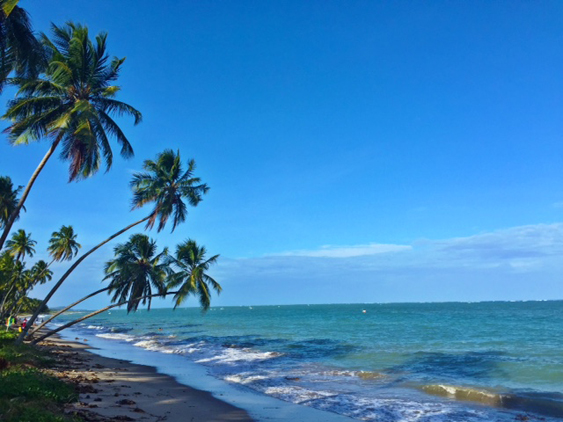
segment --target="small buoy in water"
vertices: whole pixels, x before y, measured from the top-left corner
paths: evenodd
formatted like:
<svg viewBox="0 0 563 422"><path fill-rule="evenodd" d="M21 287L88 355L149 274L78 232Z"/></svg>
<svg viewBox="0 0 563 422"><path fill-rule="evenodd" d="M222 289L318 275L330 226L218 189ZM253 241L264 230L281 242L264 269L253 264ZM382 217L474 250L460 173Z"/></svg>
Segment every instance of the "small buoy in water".
<svg viewBox="0 0 563 422"><path fill-rule="evenodd" d="M364 309L363 311L362 309L362 313L366 313L368 312Z"/></svg>

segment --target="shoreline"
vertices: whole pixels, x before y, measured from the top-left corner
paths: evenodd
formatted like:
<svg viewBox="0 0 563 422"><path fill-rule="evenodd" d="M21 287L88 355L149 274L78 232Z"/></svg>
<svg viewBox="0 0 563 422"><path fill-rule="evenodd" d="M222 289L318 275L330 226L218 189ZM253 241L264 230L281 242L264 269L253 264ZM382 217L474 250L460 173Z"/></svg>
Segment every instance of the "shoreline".
<svg viewBox="0 0 563 422"><path fill-rule="evenodd" d="M231 421L250 422L254 421L247 412L215 397L209 392L193 388L180 383L171 376L159 373L154 367L133 363L124 359L118 359L102 356L91 351L92 347L81 342L64 339L60 337L52 337L38 345L39 348L49 350L56 358L57 362L55 366L46 371L60 378L76 385L79 392L79 402L67 405L67 413L78 413L86 421L107 421L111 420L153 422L159 421L174 422L196 422L200 421L219 422Z"/></svg>

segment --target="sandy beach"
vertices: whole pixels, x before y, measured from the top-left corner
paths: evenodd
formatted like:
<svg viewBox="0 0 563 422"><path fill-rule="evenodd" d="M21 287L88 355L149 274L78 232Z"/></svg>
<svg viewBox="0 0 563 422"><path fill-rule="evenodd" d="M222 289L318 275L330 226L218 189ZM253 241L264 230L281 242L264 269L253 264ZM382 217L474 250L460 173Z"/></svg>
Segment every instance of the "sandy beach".
<svg viewBox="0 0 563 422"><path fill-rule="evenodd" d="M76 384L79 392L79 401L68 405L68 414L77 413L87 421L138 421L149 422L164 421L168 422L231 421L253 421L247 412L215 398L210 393L191 388L177 382L174 378L157 373L155 369L150 367L131 363L127 361L103 357L89 351L87 344L64 340L60 338L49 338L38 347L49 349L58 362L48 371L65 380Z"/></svg>

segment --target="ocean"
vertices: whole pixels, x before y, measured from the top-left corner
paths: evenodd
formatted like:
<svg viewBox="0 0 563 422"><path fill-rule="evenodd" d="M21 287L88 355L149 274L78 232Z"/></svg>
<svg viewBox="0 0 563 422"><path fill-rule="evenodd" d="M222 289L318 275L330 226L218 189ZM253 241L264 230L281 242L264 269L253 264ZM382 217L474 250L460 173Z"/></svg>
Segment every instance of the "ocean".
<svg viewBox="0 0 563 422"><path fill-rule="evenodd" d="M563 301L535 302L352 304L275 306L213 307L205 314L194 308L144 310L129 314L121 310L107 312L62 332L63 337L86 339L102 353L151 365L189 385L210 390L228 401L229 391L256 398L235 402L259 420L272 418L264 416L264 405L259 409L251 403L264 403L259 398L271 397L270 406L278 400L320 410L327 420L338 415L359 420L388 422L405 421L560 421L563 417ZM54 326L77 317L79 312L58 317ZM229 387L219 394L216 390L219 381ZM201 378L214 379L215 384L202 384Z"/></svg>

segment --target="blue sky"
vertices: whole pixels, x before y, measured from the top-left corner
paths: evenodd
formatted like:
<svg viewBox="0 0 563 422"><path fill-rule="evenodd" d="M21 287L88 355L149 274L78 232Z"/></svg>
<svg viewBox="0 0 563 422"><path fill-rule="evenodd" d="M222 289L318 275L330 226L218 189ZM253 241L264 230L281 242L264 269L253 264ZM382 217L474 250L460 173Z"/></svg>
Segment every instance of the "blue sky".
<svg viewBox="0 0 563 422"><path fill-rule="evenodd" d="M135 128L128 119L121 122L137 154L130 160L116 159L112 170L79 183L67 184L67 164L53 159L40 177L26 204L28 211L18 223L39 241L37 257L43 257L50 233L64 224L73 224L85 249L147 213L130 210L129 180L132 173L165 148L179 149L184 159L195 158L198 174L212 189L174 233L150 234L163 246L172 246L190 237L205 245L211 254L221 254L220 264L212 271L225 289L214 305L405 301L562 299L563 205L563 3L556 1L521 2L455 1L418 2L326 1L163 2L158 8L148 0L96 1L22 0L38 31L48 32L50 22L61 24L70 20L88 25L93 35L107 30L109 54L127 58L119 82L122 99L140 109L145 121ZM10 175L17 184L25 184L47 148L47 143L11 148L3 137L0 147L0 173ZM103 263L113 255L109 245L87 260L51 302L58 306L101 285ZM105 296L90 303L92 308L108 301ZM36 296L44 294L46 288L36 288ZM2 105L12 93L3 94Z"/></svg>

